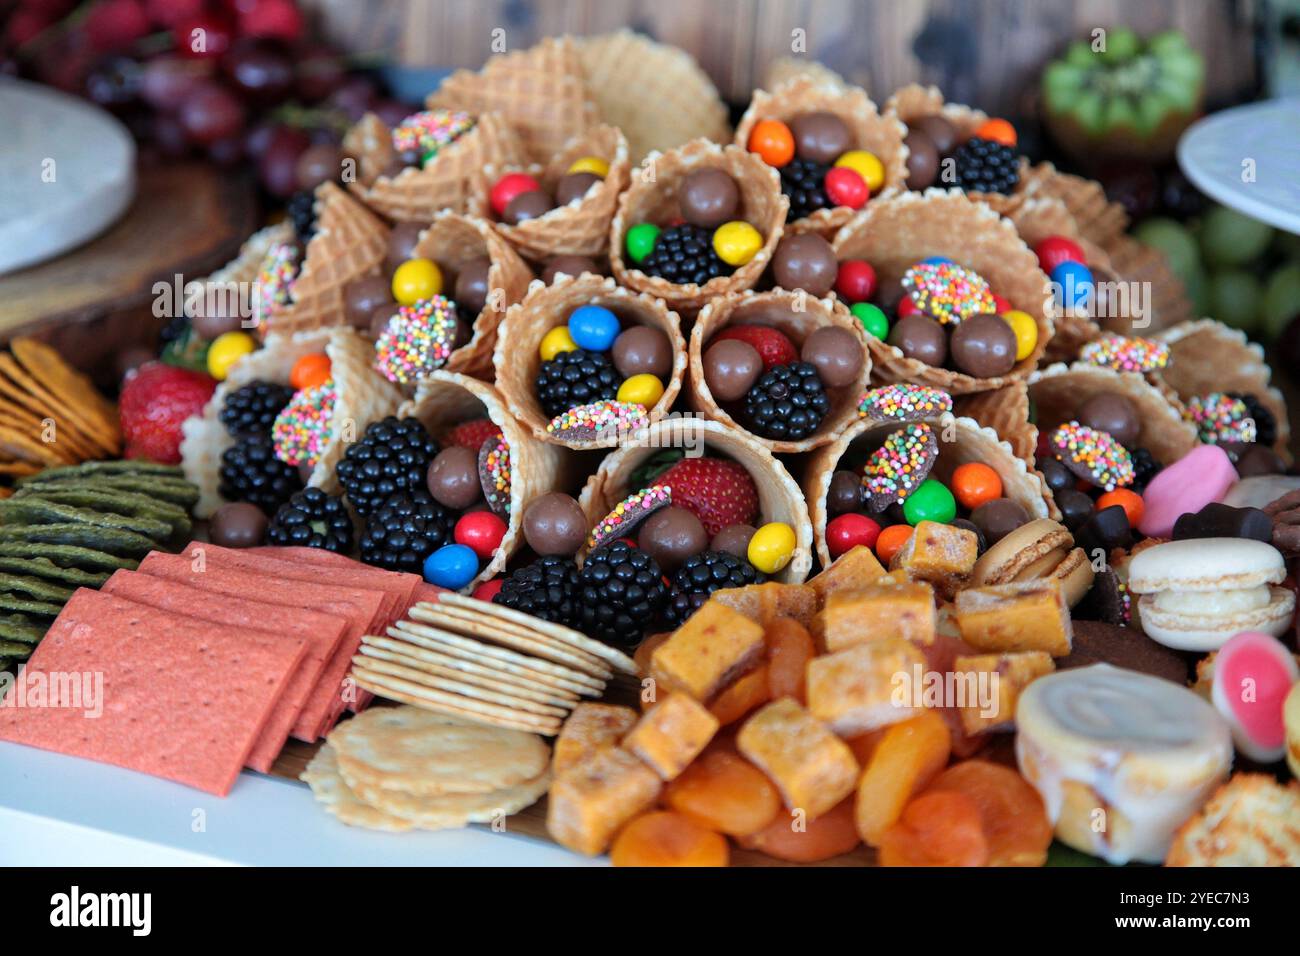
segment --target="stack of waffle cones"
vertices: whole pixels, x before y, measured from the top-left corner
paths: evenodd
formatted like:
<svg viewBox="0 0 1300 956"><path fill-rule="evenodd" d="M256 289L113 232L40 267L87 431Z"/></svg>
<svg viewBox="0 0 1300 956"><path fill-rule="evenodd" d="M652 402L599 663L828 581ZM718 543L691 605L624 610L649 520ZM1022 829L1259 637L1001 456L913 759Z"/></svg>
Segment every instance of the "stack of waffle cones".
<svg viewBox="0 0 1300 956"><path fill-rule="evenodd" d="M677 311L695 312L716 296L752 288L762 275L781 236L788 207L788 199L781 191L778 173L756 155L736 146L721 147L707 140L698 139L662 154L653 154L632 174L630 187L621 195L611 229L609 251L612 271L621 285L661 298ZM679 285L645 273L624 257L627 230L644 221L661 226L682 216L677 193L683 179L691 172L708 168L720 169L734 179L740 194L740 209L736 217L752 224L766 240L760 250L749 262L737 268L731 275L715 277L702 286L694 283Z"/></svg>
<svg viewBox="0 0 1300 956"><path fill-rule="evenodd" d="M782 463L765 448L744 434L716 422L695 418L672 418L654 423L636 435L634 440L606 456L597 470L588 480L578 500L590 526L594 526L631 494L642 489L632 486L632 476L646 460L664 448L684 448L690 454L729 458L743 466L755 483L759 499L759 516L756 525L779 521L789 524L795 530L796 544L793 559L773 579L783 583L800 583L811 568L812 528L800 489Z"/></svg>
<svg viewBox="0 0 1300 956"><path fill-rule="evenodd" d="M737 146L746 148L754 126L762 120L773 119L788 123L796 117L806 113L825 112L838 116L850 130L853 149L865 150L875 155L884 167L884 190L903 188L907 175L907 149L903 142L907 128L894 116L882 116L865 92L860 88L821 81L809 76L797 76L770 91L756 90L749 106L737 127L734 141ZM788 225L791 232L816 232L828 238L853 217L854 210L842 206L821 209Z"/></svg>
<svg viewBox="0 0 1300 956"><path fill-rule="evenodd" d="M687 364L686 344L682 335L679 317L660 299L617 286L614 280L585 273L582 277L560 276L549 286L534 281L525 299L509 308L499 332L494 362L497 386L515 418L539 440L578 449L612 447L620 440L617 434L586 442L560 438L546 431L550 419L538 402L534 383L541 366L540 343L551 329L566 324L571 311L589 303L606 307L618 317L624 329L635 323L658 329L670 340L674 363L661 398L647 413L652 422L668 412L680 391Z"/></svg>
<svg viewBox="0 0 1300 956"><path fill-rule="evenodd" d="M690 375L686 395L691 408L709 418L741 431L775 453L799 453L826 444L858 419L857 402L869 379L872 364L866 352L866 338L860 322L833 296L820 300L803 293L778 289L756 294L749 290L713 299L698 315L690 336L689 349ZM799 349L806 337L819 328L830 325L840 327L855 337L864 353L864 361L858 380L846 386L826 389L832 408L812 435L799 441L778 441L751 434L717 403L704 378L703 355L714 335L732 323L744 324L753 322L778 327Z"/></svg>

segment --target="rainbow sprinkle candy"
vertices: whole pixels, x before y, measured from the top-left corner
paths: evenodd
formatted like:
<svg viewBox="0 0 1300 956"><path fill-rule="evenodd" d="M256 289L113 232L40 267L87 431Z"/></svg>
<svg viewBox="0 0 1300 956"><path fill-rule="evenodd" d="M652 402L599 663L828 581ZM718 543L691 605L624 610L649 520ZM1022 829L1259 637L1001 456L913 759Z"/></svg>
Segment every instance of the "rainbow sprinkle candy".
<svg viewBox="0 0 1300 956"><path fill-rule="evenodd" d="M259 267L252 294L253 317L259 322L268 319L290 302L291 285L299 270L300 250L296 243L277 243L270 248Z"/></svg>
<svg viewBox="0 0 1300 956"><path fill-rule="evenodd" d="M402 306L390 320L376 343L376 369L391 382L406 384L443 365L454 349L458 324L455 304L440 294L421 301L409 306Z"/></svg>
<svg viewBox="0 0 1300 956"><path fill-rule="evenodd" d="M426 164L438 155L440 150L474 127L474 121L468 113L440 109L418 112L406 117L392 132L393 147L399 152L416 151L422 156L422 164Z"/></svg>
<svg viewBox="0 0 1300 956"><path fill-rule="evenodd" d="M952 397L944 390L928 386L904 384L891 384L864 392L858 402L858 417L883 422L893 421L909 422L938 417L951 411L953 407Z"/></svg>
<svg viewBox="0 0 1300 956"><path fill-rule="evenodd" d="M1049 443L1054 455L1078 476L1107 491L1132 484L1134 477L1134 467L1130 453L1108 433L1088 427L1073 421L1056 428L1049 436Z"/></svg>
<svg viewBox="0 0 1300 956"><path fill-rule="evenodd" d="M630 495L622 501L605 517L595 525L588 537L588 549L595 549L630 532L635 526L659 509L669 506L672 502L671 489L667 486L655 485Z"/></svg>
<svg viewBox="0 0 1300 956"><path fill-rule="evenodd" d="M909 268L902 277L901 285L921 312L934 318L942 324L957 324L973 315L996 312L995 300L987 282L976 272L948 262L920 263Z"/></svg>
<svg viewBox="0 0 1300 956"><path fill-rule="evenodd" d="M1169 345L1155 340L1136 337L1128 337L1112 333L1103 336L1085 345L1079 353L1080 360L1099 366L1119 371L1143 373L1164 368L1170 359Z"/></svg>
<svg viewBox="0 0 1300 956"><path fill-rule="evenodd" d="M1185 417L1196 426L1200 441L1207 444L1252 443L1257 440L1257 428L1248 406L1242 399L1225 393L1214 392L1204 396L1195 396L1188 399Z"/></svg>
<svg viewBox="0 0 1300 956"><path fill-rule="evenodd" d="M911 423L887 436L881 447L872 453L864 468L863 482L871 496L875 510L881 510L893 503L903 503L928 475L938 455L937 437L928 423Z"/></svg>
<svg viewBox="0 0 1300 956"><path fill-rule="evenodd" d="M546 429L548 433L560 438L578 441L593 441L602 438L605 432L635 431L648 425L649 419L646 408L639 404L607 400L574 407L558 415L549 422Z"/></svg>
<svg viewBox="0 0 1300 956"><path fill-rule="evenodd" d="M500 517L505 517L509 515L512 484L512 474L510 448L504 437L497 435L485 440L478 453L478 472L486 501L490 509Z"/></svg>
<svg viewBox="0 0 1300 956"><path fill-rule="evenodd" d="M332 379L316 386L298 391L276 418L272 430L272 435L276 457L289 465L314 467L332 435L332 424L337 398L335 383Z"/></svg>

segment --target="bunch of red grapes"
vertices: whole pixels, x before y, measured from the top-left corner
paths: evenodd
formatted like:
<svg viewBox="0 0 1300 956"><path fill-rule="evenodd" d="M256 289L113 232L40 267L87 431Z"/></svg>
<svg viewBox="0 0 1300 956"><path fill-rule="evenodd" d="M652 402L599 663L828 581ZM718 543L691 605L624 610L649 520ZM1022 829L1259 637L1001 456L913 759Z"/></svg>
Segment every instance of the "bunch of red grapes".
<svg viewBox="0 0 1300 956"><path fill-rule="evenodd" d="M143 158L166 160L197 156L222 165L252 164L265 191L280 199L339 175L341 134L367 111L376 112L392 126L412 110L385 95L374 76L350 68L342 53L311 37L304 15L293 0L19 0L0 0L0 72L24 76L85 97L119 115L142 145Z"/></svg>

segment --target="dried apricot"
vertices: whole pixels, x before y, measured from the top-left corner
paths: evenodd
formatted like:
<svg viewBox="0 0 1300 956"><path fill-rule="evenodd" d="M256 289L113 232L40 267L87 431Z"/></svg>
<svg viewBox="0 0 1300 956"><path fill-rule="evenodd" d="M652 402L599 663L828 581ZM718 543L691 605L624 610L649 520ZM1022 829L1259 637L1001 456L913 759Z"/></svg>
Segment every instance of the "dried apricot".
<svg viewBox="0 0 1300 956"><path fill-rule="evenodd" d="M816 653L813 639L805 627L793 618L779 618L768 626L765 636L768 656L768 681L771 698L776 699L785 696L793 697L802 704L806 702L805 687L806 664Z"/></svg>
<svg viewBox="0 0 1300 956"><path fill-rule="evenodd" d="M624 827L615 840L610 853L612 865L619 867L723 867L729 864L729 848L726 838L718 833L703 827L681 815L670 811L654 811L636 818Z"/></svg>
<svg viewBox="0 0 1300 956"><path fill-rule="evenodd" d="M876 749L886 732L886 728L879 728L845 740L860 767L867 767Z"/></svg>
<svg viewBox="0 0 1300 956"><path fill-rule="evenodd" d="M851 796L820 816L799 826L795 817L782 811L772 823L757 833L738 839L742 846L762 852L778 859L800 863L815 863L850 852L861 842L855 828L853 800Z"/></svg>
<svg viewBox="0 0 1300 956"><path fill-rule="evenodd" d="M936 711L926 710L914 717L886 728L859 780L856 803L856 821L859 834L868 845L877 846L884 832L898 820L909 799L923 788L948 762L950 747L950 733L947 725Z"/></svg>
<svg viewBox="0 0 1300 956"><path fill-rule="evenodd" d="M969 797L978 808L989 849L989 866L1043 866L1052 837L1052 827L1047 817L1043 803L1037 791L1015 771L1007 767L984 760L970 760L952 766L937 776L926 789L926 793L955 792Z"/></svg>
<svg viewBox="0 0 1300 956"><path fill-rule="evenodd" d="M665 794L666 803L675 811L703 826L731 835L751 834L766 827L781 811L781 796L764 774L733 750L713 749L702 754L678 777L668 785Z"/></svg>
<svg viewBox="0 0 1300 956"><path fill-rule="evenodd" d="M897 823L887 829L881 837L878 859L881 866L984 866L989 860L989 847L984 833L980 808L972 798L960 792L943 790L924 793L908 803Z"/></svg>
<svg viewBox="0 0 1300 956"><path fill-rule="evenodd" d="M768 680L768 666L763 664L741 676L717 695L708 708L722 725L726 725L738 721L751 711L769 701Z"/></svg>

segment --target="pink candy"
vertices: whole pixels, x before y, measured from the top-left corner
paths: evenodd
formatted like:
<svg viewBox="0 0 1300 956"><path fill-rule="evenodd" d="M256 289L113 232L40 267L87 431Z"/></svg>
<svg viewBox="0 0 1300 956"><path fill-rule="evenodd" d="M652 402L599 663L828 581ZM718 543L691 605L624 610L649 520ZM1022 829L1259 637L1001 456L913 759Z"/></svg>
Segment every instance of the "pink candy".
<svg viewBox="0 0 1300 956"><path fill-rule="evenodd" d="M1215 655L1211 701L1230 726L1236 748L1244 755L1261 763L1272 763L1283 758L1286 748L1283 702L1291 688L1300 678L1300 670L1295 659L1282 643L1270 635L1259 632L1243 632L1228 640Z"/></svg>
<svg viewBox="0 0 1300 956"><path fill-rule="evenodd" d="M1201 445L1158 473L1148 485L1143 495L1144 513L1138 529L1148 537L1171 538L1175 521L1184 513L1196 512L1208 504L1220 501L1239 477L1223 448L1213 445Z"/></svg>

